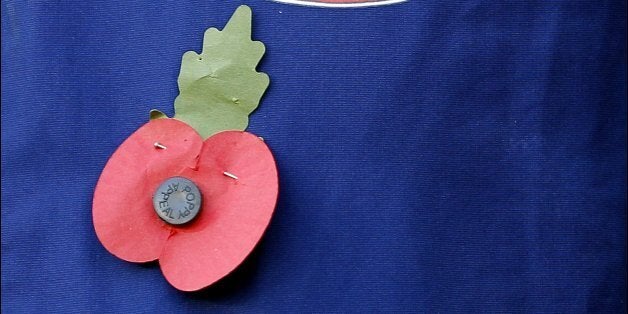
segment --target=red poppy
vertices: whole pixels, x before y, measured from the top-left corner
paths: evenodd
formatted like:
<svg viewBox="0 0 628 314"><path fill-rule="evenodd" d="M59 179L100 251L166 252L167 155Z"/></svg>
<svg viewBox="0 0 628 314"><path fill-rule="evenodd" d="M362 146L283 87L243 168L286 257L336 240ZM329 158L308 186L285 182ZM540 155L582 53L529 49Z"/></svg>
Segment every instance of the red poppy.
<svg viewBox="0 0 628 314"><path fill-rule="evenodd" d="M157 260L166 279L177 289L188 291L199 290L215 282L231 272L248 256L260 239L269 223L276 204L278 189L277 171L273 156L263 140L250 133L242 131L224 131L216 134L203 141L195 130L183 122L173 119L165 118L150 121L135 132L116 150L106 165L96 186L93 203L93 219L97 236L107 250L123 260L134 262L145 262ZM170 225L159 218L153 207L152 197L159 185L168 178L177 176L188 178L198 186L202 195L202 208L195 219L184 225ZM225 171L237 175L237 179L223 175ZM159 149L153 145L157 142L167 148Z"/></svg>

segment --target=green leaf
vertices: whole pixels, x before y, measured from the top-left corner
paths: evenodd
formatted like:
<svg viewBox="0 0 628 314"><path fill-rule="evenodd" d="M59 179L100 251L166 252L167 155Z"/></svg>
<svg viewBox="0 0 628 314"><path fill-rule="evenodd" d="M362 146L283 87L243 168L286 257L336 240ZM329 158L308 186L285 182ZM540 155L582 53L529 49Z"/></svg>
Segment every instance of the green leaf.
<svg viewBox="0 0 628 314"><path fill-rule="evenodd" d="M225 130L245 130L248 124L248 115L257 108L260 100L269 84L269 77L264 73L257 72L255 68L265 52L265 47L260 41L251 41L251 9L247 6L239 6L222 32L212 27L205 32L202 52L198 54L192 51L188 51L183 55L181 69L178 80L179 94L175 101L175 118L184 121L197 130L202 137L206 138L218 132Z"/></svg>
<svg viewBox="0 0 628 314"><path fill-rule="evenodd" d="M159 119L164 118L168 118L168 116L164 113L159 110L155 109L151 109L149 115L149 120Z"/></svg>

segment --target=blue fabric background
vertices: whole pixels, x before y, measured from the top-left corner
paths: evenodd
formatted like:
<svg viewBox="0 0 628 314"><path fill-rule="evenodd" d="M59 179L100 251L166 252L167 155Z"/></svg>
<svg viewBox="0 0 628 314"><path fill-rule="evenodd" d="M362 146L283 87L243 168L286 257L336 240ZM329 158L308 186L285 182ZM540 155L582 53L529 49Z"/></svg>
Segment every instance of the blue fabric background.
<svg viewBox="0 0 628 314"><path fill-rule="evenodd" d="M626 304L626 1L536 1L514 3L489 1L409 1L402 4L366 9L322 9L250 0L254 15L254 38L265 42L268 52L258 68L271 76L271 85L258 110L252 115L249 131L264 137L274 152L280 172L280 197L274 218L258 249L236 272L209 289L194 294L178 292L166 282L156 264L141 265L124 262L109 254L96 239L91 220L91 203L94 186L109 156L126 137L146 122L151 107L172 114L181 55L188 50L200 50L203 31L210 26L222 28L239 3L206 0L200 1L88 2L2 1L2 312L203 312L212 310L246 312L357 312L361 311L468 312L505 310L511 312L625 312Z"/></svg>

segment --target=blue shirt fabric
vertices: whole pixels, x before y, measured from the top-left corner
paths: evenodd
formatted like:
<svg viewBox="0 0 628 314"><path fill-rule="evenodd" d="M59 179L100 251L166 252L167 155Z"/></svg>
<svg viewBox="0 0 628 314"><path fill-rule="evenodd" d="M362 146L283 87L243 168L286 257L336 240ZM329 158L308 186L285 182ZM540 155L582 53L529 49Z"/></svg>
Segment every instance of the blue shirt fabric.
<svg viewBox="0 0 628 314"><path fill-rule="evenodd" d="M180 293L165 281L156 262L143 265L121 261L107 252L95 237L91 215L93 190L104 164L120 143L145 122L152 107L172 115L181 57L186 50L200 51L203 31L211 26L222 28L239 3L216 1L56 2L2 1L2 272L2 312L330 312L626 312L626 1L562 1L518 2L472 1L410 1L393 5L354 9L317 8L253 0L253 38L264 42L268 50L258 69L269 74L272 82L258 109L251 116L249 131L263 137L274 152L280 175L280 194L274 218L259 246L238 270L213 286L197 293Z"/></svg>

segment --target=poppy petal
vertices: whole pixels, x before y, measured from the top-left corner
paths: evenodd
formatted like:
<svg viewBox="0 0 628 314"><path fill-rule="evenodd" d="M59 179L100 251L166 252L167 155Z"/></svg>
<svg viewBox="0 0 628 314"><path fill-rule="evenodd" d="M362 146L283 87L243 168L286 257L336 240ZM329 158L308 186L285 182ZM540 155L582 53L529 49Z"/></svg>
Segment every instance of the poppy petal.
<svg viewBox="0 0 628 314"><path fill-rule="evenodd" d="M204 142L197 169L182 174L198 184L203 196L203 207L197 218L190 225L178 228L168 240L159 261L166 278L175 288L186 291L195 291L208 286L230 273L247 257L259 241L269 223L277 201L278 187L277 169L271 151L261 139L250 133L239 131L224 131L210 137ZM234 175L237 179L227 176L224 172Z"/></svg>
<svg viewBox="0 0 628 314"><path fill-rule="evenodd" d="M111 157L104 168L95 189L93 203L93 222L96 233L103 246L114 255L124 260L135 262L145 262L157 259L163 248L165 242L171 232L171 228L160 219L153 210L152 195L160 182L182 170L182 165L195 163L202 146L202 138L188 125L178 120L165 118L153 120L145 124L124 141ZM155 143L162 145L166 149L156 147Z"/></svg>

